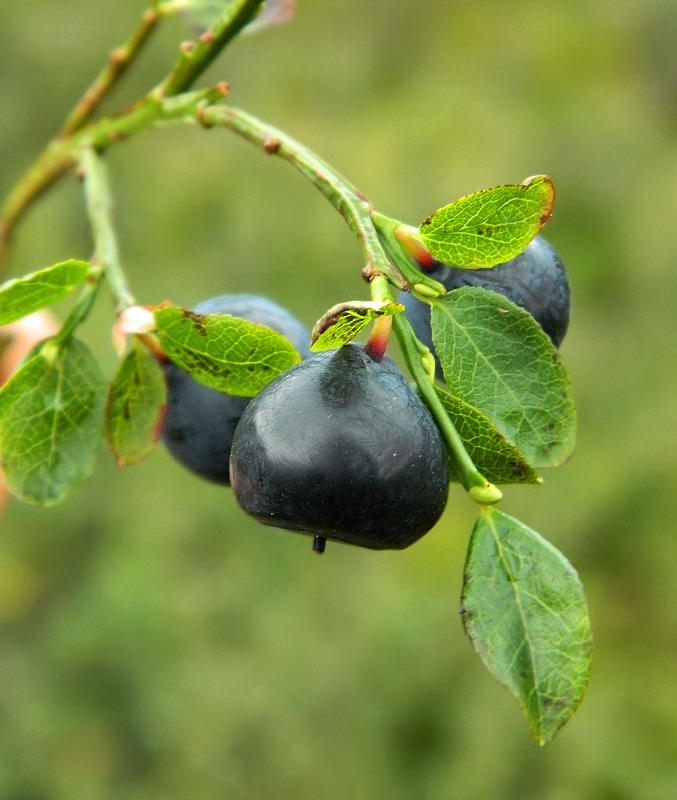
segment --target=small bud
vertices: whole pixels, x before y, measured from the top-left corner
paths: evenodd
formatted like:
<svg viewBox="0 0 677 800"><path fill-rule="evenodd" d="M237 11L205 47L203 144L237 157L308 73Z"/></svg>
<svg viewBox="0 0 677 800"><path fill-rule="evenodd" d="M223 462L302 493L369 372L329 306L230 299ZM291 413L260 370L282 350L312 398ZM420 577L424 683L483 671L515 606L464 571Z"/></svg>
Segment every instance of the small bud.
<svg viewBox="0 0 677 800"><path fill-rule="evenodd" d="M130 306L121 313L113 328L113 343L116 350L119 355L123 355L126 345L126 338L128 335L148 333L156 329L156 325L154 315L152 311L145 307L139 306Z"/></svg>
<svg viewBox="0 0 677 800"><path fill-rule="evenodd" d="M432 255L418 238L419 230L407 225L400 225L394 230L395 236L406 253L413 258L424 272L430 272L435 268L436 262Z"/></svg>
<svg viewBox="0 0 677 800"><path fill-rule="evenodd" d="M426 352L422 354L421 359L422 365L428 376L433 383L435 379L436 364L434 356L430 350L426 348Z"/></svg>
<svg viewBox="0 0 677 800"><path fill-rule="evenodd" d="M474 501L481 505L493 505L499 502L502 498L502 492L495 486L488 482L483 486L474 486L469 488L468 492Z"/></svg>
<svg viewBox="0 0 677 800"><path fill-rule="evenodd" d="M412 287L413 293L417 294L423 298L434 299L438 298L441 294L431 287L418 283Z"/></svg>
<svg viewBox="0 0 677 800"><path fill-rule="evenodd" d="M51 366L55 364L59 355L60 349L59 345L53 340L44 342L40 349L40 354L47 362Z"/></svg>

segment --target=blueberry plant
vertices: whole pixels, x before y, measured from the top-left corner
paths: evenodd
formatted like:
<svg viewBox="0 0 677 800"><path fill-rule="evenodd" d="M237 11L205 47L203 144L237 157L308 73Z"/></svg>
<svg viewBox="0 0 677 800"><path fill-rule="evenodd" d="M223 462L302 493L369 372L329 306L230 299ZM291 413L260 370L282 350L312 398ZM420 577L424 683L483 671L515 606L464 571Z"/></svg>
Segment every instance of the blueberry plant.
<svg viewBox="0 0 677 800"><path fill-rule="evenodd" d="M33 347L0 390L0 464L7 489L23 502L54 505L90 473L104 437L120 467L137 464L161 438L176 458L198 475L231 487L243 511L266 524L312 535L313 549L322 553L328 540L376 549L408 547L431 529L444 511L450 484L457 484L479 508L464 567L461 615L466 632L488 670L517 697L536 742L548 742L580 704L588 679L592 636L585 597L577 574L565 557L535 531L498 509L502 485L541 483L538 470L563 464L574 447L575 415L570 382L557 350L568 325L569 289L564 268L539 233L551 215L555 190L547 175L479 191L437 210L418 227L387 216L323 160L287 134L227 103L226 83L194 89L197 79L236 35L280 22L291 16L291 3L269 0L153 0L127 42L115 50L53 139L12 189L0 209L0 251L7 249L14 227L36 198L72 169L81 179L93 240L93 257L65 260L0 285L0 337L6 339L9 326L73 293L72 307L57 330ZM362 247L361 273L370 297L337 302L321 315L311 334L272 301L247 295L218 297L192 310L160 301L143 306L136 301L119 257L105 157L106 151L139 132L169 123L232 131L267 153L284 159L311 181L340 213ZM166 77L129 108L112 117L98 114L100 102L120 80L164 17L177 12L190 15L197 39L182 44ZM79 332L104 286L112 293L116 313L112 328L120 359L116 375L107 379ZM385 352L396 340L407 376ZM366 345L352 341L365 330Z"/></svg>

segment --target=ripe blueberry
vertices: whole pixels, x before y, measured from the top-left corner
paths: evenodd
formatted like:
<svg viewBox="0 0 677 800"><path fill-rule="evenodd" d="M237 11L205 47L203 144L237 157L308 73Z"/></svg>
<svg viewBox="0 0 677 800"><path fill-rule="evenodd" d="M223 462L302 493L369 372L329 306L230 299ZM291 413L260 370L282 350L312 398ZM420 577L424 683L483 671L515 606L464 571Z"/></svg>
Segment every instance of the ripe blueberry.
<svg viewBox="0 0 677 800"><path fill-rule="evenodd" d="M450 291L465 286L475 286L498 292L531 314L551 340L555 347L559 347L565 335L568 326L570 309L570 288L566 272L554 249L540 236L536 236L521 254L507 262L488 269L467 269L453 268L440 263L429 275L440 282ZM433 351L429 305L402 291L398 300L405 305L407 315L418 338Z"/></svg>
<svg viewBox="0 0 677 800"><path fill-rule="evenodd" d="M231 484L241 508L264 524L316 535L316 549L320 552L325 538L374 549L400 549L412 544L432 528L444 510L449 489L445 446L432 416L393 361L386 357L378 363L360 346L351 343L339 349L313 355L269 383L249 404L236 429L231 452Z"/></svg>
<svg viewBox="0 0 677 800"><path fill-rule="evenodd" d="M195 380L171 361L162 364L167 384L167 407L162 427L161 439L171 454L184 466L201 477L222 484L229 484L229 456L234 432L240 418L251 398L234 396L213 389ZM224 313L268 326L287 337L303 357L307 356L310 336L301 323L282 307L265 298L247 294L222 295L196 305L194 311L201 314Z"/></svg>

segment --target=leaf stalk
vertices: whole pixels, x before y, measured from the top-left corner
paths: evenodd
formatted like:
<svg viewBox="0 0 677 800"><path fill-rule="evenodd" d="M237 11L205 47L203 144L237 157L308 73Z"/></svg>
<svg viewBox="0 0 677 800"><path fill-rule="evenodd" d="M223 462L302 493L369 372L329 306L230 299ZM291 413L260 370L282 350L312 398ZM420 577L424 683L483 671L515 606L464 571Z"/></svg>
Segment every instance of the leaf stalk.
<svg viewBox="0 0 677 800"><path fill-rule="evenodd" d="M110 189L107 169L100 155L91 146L82 149L79 163L84 182L86 205L94 240L94 255L92 261L102 269L112 292L118 314L136 303L120 261L118 244L113 219L113 204Z"/></svg>
<svg viewBox="0 0 677 800"><path fill-rule="evenodd" d="M408 368L415 380L423 399L434 418L446 443L461 483L475 501L482 505L492 505L502 500L502 493L477 470L465 447L461 438L446 412L435 390L432 382L422 362L417 340L408 320L401 315L395 315L392 323Z"/></svg>

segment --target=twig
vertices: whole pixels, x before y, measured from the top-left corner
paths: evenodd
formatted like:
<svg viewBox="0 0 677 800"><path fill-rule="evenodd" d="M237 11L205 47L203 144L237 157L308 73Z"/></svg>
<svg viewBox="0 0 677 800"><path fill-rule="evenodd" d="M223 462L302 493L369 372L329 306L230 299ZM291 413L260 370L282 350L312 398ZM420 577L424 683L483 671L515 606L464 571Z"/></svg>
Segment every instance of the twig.
<svg viewBox="0 0 677 800"><path fill-rule="evenodd" d="M137 27L127 42L121 46L114 49L110 54L106 65L85 92L68 117L60 133L61 138L66 138L82 128L91 118L103 99L119 81L123 74L138 55L154 30L161 17L156 10L149 9L142 16Z"/></svg>

